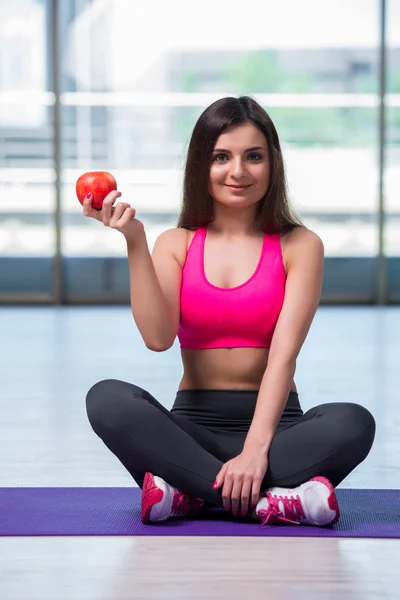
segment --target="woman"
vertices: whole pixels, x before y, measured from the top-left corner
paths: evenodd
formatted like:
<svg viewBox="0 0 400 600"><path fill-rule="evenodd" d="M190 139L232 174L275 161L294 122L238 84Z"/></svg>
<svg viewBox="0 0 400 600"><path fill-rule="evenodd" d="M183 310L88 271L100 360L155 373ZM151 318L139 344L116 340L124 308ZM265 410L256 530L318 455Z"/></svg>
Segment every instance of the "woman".
<svg viewBox="0 0 400 600"><path fill-rule="evenodd" d="M150 257L143 225L135 216L135 209L126 203L114 204L120 192L109 193L100 212L91 209L89 196L84 203L84 213L123 233L127 241L132 314L147 348L159 352L169 349L178 335L184 371L171 412L145 390L133 384L115 380L100 381L87 394L87 413L92 427L142 488L142 521L146 523L164 520L170 517L195 515L212 505L270 524L285 522L325 526L336 522L340 515L334 488L368 455L375 435L374 417L362 406L346 402L322 404L302 414L294 378L296 361L319 304L323 275L323 245L319 237L301 223L291 210L286 193L283 161L278 135L269 115L253 98L222 98L207 108L196 122L189 146L185 171L183 202L177 228L167 230L158 237Z"/></svg>

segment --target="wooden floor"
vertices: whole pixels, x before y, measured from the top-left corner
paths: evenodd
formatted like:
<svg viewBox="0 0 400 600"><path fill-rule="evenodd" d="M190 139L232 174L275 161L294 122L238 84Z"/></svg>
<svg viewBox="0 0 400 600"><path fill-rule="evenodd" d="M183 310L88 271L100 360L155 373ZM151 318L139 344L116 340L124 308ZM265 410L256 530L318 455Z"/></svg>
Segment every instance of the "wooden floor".
<svg viewBox="0 0 400 600"><path fill-rule="evenodd" d="M50 537L46 538L0 538L0 600L113 600L130 598L188 600L224 599L263 600L400 598L398 571L400 564L400 540L290 538L86 537ZM146 349L133 322L129 307L1 307L0 312L0 363L2 381L0 395L0 486L132 486L132 479L93 433L86 419L84 400L87 391L96 381L109 378L126 379L148 390L168 408L172 405L181 373L178 343L166 353L157 354ZM400 369L400 307L321 307L298 361L296 381L304 410L322 402L351 401L363 404L374 414L378 425L375 444L368 458L342 483L342 487L400 488L400 396L398 380Z"/></svg>

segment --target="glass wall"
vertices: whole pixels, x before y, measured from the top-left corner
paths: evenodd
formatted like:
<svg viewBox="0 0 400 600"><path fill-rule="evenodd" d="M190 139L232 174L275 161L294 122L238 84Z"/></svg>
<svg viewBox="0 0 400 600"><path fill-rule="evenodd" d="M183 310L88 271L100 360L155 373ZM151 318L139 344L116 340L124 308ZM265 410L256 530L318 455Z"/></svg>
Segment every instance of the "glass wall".
<svg viewBox="0 0 400 600"><path fill-rule="evenodd" d="M229 5L203 0L199 9L182 0L157 1L157 5L126 0L15 0L10 7L1 7L0 45L7 44L0 80L0 144L3 154L0 166L0 226L5 230L0 242L1 300L18 292L51 291L54 286L54 258L57 238L61 246L61 301L128 301L129 291L125 241L121 234L85 217L75 195L75 181L84 171L103 170L113 172L125 200L137 208L137 216L145 223L150 249L160 232L175 225L180 205L183 167L188 140L198 115L214 100L227 95L251 94L267 109L276 124L283 146L291 200L305 223L322 237L327 251L323 298L328 301L375 302L377 278L379 188L380 18L383 0L338 0L322 3L317 0L253 0L250 10L244 10L241 0L230 0ZM387 2L388 18L387 88L388 93L387 125L385 250L390 257L398 257L399 201L395 183L399 144L396 120L400 105L396 100L396 79L400 65L399 0ZM55 197L54 141L60 145L61 227L56 233L54 217ZM61 50L56 72L60 90L60 129L54 130L54 82L51 76L53 43ZM32 64L13 68L20 54L29 55ZM53 8L57 9L58 31L50 26ZM390 281L398 261L389 266Z"/></svg>
<svg viewBox="0 0 400 600"><path fill-rule="evenodd" d="M55 251L54 213L54 186L55 176L53 154L53 112L54 96L50 90L52 85L49 66L49 12L47 3L34 0L14 0L10 3L0 2L0 274L0 294L22 296L28 294L40 299L50 298L52 290L51 258Z"/></svg>
<svg viewBox="0 0 400 600"><path fill-rule="evenodd" d="M387 124L386 128L385 181L386 221L385 225L386 241L386 250L388 257L389 287L390 295L400 301L400 171L400 0L391 0L388 4L387 59Z"/></svg>

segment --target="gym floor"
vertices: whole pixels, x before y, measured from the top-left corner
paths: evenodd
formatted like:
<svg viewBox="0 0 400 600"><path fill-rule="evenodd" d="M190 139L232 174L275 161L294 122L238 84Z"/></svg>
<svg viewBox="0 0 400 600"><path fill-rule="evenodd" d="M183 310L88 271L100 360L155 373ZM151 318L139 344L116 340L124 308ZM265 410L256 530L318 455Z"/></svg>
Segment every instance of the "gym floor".
<svg viewBox="0 0 400 600"><path fill-rule="evenodd" d="M400 598L397 575L400 558L400 540L368 539L204 537L30 537L0 538L0 600L115 600L132 598L165 600L248 599L353 599ZM4 307L0 308L1 339L0 446L0 486L134 486L128 473L93 432L86 418L85 397L89 388L98 380L114 378L130 381L146 389L168 408L172 405L182 372L178 342L166 353L153 353L145 347L133 320L129 307ZM318 311L306 342L298 359L296 381L303 410L324 402L349 401L362 404L372 412L377 422L375 443L367 459L342 483L340 487L375 488L400 488L400 395L398 381L400 370L400 307L322 307Z"/></svg>

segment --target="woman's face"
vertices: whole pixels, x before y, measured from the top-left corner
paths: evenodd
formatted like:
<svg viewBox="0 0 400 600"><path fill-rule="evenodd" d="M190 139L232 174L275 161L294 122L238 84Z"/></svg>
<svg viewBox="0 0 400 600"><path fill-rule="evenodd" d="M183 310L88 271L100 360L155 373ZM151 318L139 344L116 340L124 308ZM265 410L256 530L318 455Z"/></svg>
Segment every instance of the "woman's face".
<svg viewBox="0 0 400 600"><path fill-rule="evenodd" d="M213 150L210 172L209 191L214 200L228 207L244 208L255 204L264 197L268 189L270 173L267 143L264 134L254 125L248 122L228 129L218 139Z"/></svg>

